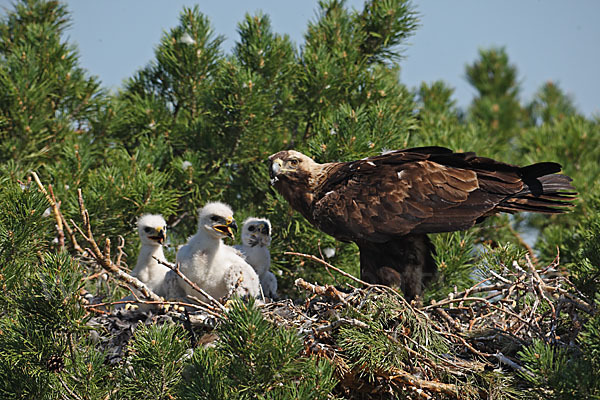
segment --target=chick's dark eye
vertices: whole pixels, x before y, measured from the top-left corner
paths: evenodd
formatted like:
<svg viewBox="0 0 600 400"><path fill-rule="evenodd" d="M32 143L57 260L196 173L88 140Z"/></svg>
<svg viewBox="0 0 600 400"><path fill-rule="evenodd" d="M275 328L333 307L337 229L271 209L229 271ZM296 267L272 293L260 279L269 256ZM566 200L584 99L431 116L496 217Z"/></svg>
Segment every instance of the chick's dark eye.
<svg viewBox="0 0 600 400"><path fill-rule="evenodd" d="M219 216L215 215L212 215L210 219L215 222L218 222L221 218Z"/></svg>
<svg viewBox="0 0 600 400"><path fill-rule="evenodd" d="M152 228L148 227L144 227L144 231L147 233L150 233L152 230Z"/></svg>
<svg viewBox="0 0 600 400"><path fill-rule="evenodd" d="M292 166L297 166L298 164L298 160L296 159L290 159L290 161L289 161Z"/></svg>
<svg viewBox="0 0 600 400"><path fill-rule="evenodd" d="M255 227L253 226L249 226L248 229L251 233L252 232L255 230Z"/></svg>

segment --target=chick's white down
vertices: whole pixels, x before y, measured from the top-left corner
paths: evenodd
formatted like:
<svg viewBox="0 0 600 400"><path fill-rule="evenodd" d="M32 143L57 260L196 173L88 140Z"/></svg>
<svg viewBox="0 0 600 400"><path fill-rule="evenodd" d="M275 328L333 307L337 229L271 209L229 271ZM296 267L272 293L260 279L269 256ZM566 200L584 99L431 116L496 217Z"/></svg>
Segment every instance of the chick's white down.
<svg viewBox="0 0 600 400"><path fill-rule="evenodd" d="M166 261L163 250L163 244L166 239L166 223L163 217L159 215L145 214L138 219L137 226L141 244L141 248L138 255L136 265L131 274L147 286L151 291L160 296L165 296L165 288L164 281L170 269L164 265L159 263L157 260ZM154 306L143 304L138 306L141 311L153 310ZM132 290L139 299L144 299L144 295L136 289ZM121 300L126 301L131 301L135 300L134 295L128 295ZM124 303L116 306L118 310L126 307L129 303Z"/></svg>
<svg viewBox="0 0 600 400"><path fill-rule="evenodd" d="M272 298L276 297L277 285L277 280L274 274L270 270L270 254L269 247L271 243L271 225L269 219L250 217L244 221L242 229L242 244L234 247L244 255L246 260L254 269L258 275L265 296Z"/></svg>
<svg viewBox="0 0 600 400"><path fill-rule="evenodd" d="M166 239L166 223L164 219L161 215L155 215L147 214L140 217L137 224L140 240L142 245L137 260L136 265L131 274L147 285L156 294L161 295L160 290L162 283L169 268L159 263L156 259L166 261L163 251L163 244Z"/></svg>
<svg viewBox="0 0 600 400"><path fill-rule="evenodd" d="M258 296L260 291L259 286L259 278L253 269L238 253L234 248L223 243L224 237L233 237L233 232L236 227L232 209L224 203L215 202L206 204L199 212L197 233L189 239L187 243L178 250L176 258L182 273L216 300L233 292L240 295ZM183 280L178 279L179 287L186 296L192 296L205 300L201 295Z"/></svg>

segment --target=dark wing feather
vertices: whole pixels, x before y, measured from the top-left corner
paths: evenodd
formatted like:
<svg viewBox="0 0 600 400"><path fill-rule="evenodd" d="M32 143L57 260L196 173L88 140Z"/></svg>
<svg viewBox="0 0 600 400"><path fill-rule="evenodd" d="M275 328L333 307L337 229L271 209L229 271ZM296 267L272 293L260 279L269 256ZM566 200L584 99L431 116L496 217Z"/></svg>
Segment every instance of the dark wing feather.
<svg viewBox="0 0 600 400"><path fill-rule="evenodd" d="M390 162L380 156L345 164L336 164L330 176L336 178L327 180L315 194L315 201L313 205L313 218L322 230L342 240L368 239L374 241L387 241L390 237L421 232L420 225L425 223L427 232L443 231L464 229L474 224L481 215L493 208L496 204L478 201L470 202L471 193L476 192L479 187L476 173L465 169L450 168L416 157L411 154L389 154ZM411 158L410 162L399 163L399 158ZM466 206L454 209L460 205Z"/></svg>
<svg viewBox="0 0 600 400"><path fill-rule="evenodd" d="M311 207L312 219L320 229L341 240L366 240L384 242L395 236L452 231L466 229L490 215L499 212L530 211L548 213L559 213L571 206L576 194L567 176L555 174L561 168L560 164L548 162L519 167L469 153L454 153L438 146L394 151L354 162L330 164L327 175L314 190L314 199Z"/></svg>

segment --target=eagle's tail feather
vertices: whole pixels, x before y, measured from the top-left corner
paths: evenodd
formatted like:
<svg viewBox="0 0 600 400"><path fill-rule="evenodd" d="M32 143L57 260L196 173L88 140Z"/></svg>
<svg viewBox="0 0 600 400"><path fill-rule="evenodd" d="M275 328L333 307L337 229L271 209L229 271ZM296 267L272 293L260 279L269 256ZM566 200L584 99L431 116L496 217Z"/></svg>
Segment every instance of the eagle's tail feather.
<svg viewBox="0 0 600 400"><path fill-rule="evenodd" d="M555 163L538 163L542 165L535 164L524 168L533 174L522 178L526 185L520 192L504 201L496 208L497 210L512 213L522 211L536 212L541 213L562 213L575 204L571 203L576 199L577 193L571 183L571 178L565 175L552 173L552 174L536 177L535 174L546 171L553 170L553 168L544 168Z"/></svg>

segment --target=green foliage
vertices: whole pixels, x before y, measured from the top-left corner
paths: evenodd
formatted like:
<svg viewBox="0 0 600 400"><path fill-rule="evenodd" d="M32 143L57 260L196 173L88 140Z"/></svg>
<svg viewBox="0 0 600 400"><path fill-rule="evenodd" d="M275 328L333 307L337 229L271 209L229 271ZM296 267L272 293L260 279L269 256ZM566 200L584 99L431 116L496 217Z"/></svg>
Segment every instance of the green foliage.
<svg viewBox="0 0 600 400"><path fill-rule="evenodd" d="M581 344L580 351L567 348L563 348L535 339L531 345L523 348L517 355L524 364L524 369L518 373L524 380L530 382L535 392L542 394L545 398L566 399L600 398L600 376L599 372L600 348L600 317L596 315L584 324L580 337ZM600 305L600 297L596 295L596 305Z"/></svg>
<svg viewBox="0 0 600 400"><path fill-rule="evenodd" d="M108 364L105 353L99 351L95 346L93 341L88 339L81 339L77 344L76 351L64 358L65 368L60 374L65 383L69 387L83 399L98 400L105 399L108 394L116 392L116 383L114 377L113 367ZM64 391L64 387L55 386L53 395Z"/></svg>
<svg viewBox="0 0 600 400"><path fill-rule="evenodd" d="M177 386L181 380L186 352L188 345L183 329L180 325L166 324L147 326L143 325L137 329L133 338L129 345L129 355L126 362L128 366L123 371L120 381L119 396L124 399L172 399Z"/></svg>
<svg viewBox="0 0 600 400"><path fill-rule="evenodd" d="M532 124L550 124L562 121L566 118L578 114L570 96L564 94L558 85L550 81L540 88L531 104L527 107L529 112Z"/></svg>
<svg viewBox="0 0 600 400"><path fill-rule="evenodd" d="M69 347L82 330L85 314L78 297L81 275L77 270L77 264L65 253L55 254L41 254L42 260L35 265L35 272L31 271L26 280L22 278L19 286L2 292L0 296L1 311L0 324L0 356L2 360L0 393L13 394L25 398L50 392L57 383L53 370L53 360L60 365L64 365L64 359L67 355Z"/></svg>
<svg viewBox="0 0 600 400"><path fill-rule="evenodd" d="M586 218L568 235L555 228L552 231L556 236L546 240L559 243L563 243L561 256L579 290L591 298L600 290L600 213L594 212ZM598 210L600 205L600 198L596 198L591 200L590 205L593 210Z"/></svg>
<svg viewBox="0 0 600 400"><path fill-rule="evenodd" d="M103 94L96 79L85 76L85 71L78 66L78 56L75 48L64 41L63 34L69 23L68 13L65 6L55 1L29 0L15 3L15 10L0 21L0 117L0 162L15 159L24 167L37 167L40 162L52 160L59 150L62 141L84 131L84 126L97 124L97 113L103 106Z"/></svg>
<svg viewBox="0 0 600 400"><path fill-rule="evenodd" d="M567 362L567 358L564 350L550 345L539 340L534 340L533 344L518 353L521 360L526 363L526 368L519 373L523 378L536 386L545 386L549 384L553 386L560 382L561 378L560 374L565 368Z"/></svg>
<svg viewBox="0 0 600 400"><path fill-rule="evenodd" d="M470 286L474 283L472 278L473 270L472 262L474 247L474 234L468 231L466 232L455 232L442 234L433 236L432 241L436 249L435 260L440 270L440 277L433 282L427 293L426 303L429 298L443 298L455 290L460 291Z"/></svg>
<svg viewBox="0 0 600 400"><path fill-rule="evenodd" d="M83 276L98 267L73 249L59 250L53 215L47 216L48 202L29 178L34 170L57 197L66 220L81 223L77 191L81 188L98 242L111 238L113 255L121 235L127 264L133 266L140 243L133 224L142 213L162 213L169 222L169 243L174 249L196 231L196 210L208 201L225 201L234 208L238 222L251 215L269 217L273 223L272 268L278 275L281 297L297 297L293 283L296 278L343 286L350 281L335 276L321 264L283 254L287 251L330 255L327 261L358 277L359 273L357 246L338 242L314 228L271 189L265 159L276 151L294 147L321 162L357 160L390 149L426 145L444 146L522 165L542 161L559 161L581 195L573 214L494 216L467 232L431 235L441 273L425 295L426 302L465 288L490 273L514 272L513 260L523 266L524 238L543 263L554 260L560 247L562 273L568 273L580 292L592 298L600 287L600 191L597 182L600 171L600 120L584 117L557 84L542 85L531 104L520 103L517 69L503 47L481 50L477 59L467 66L465 75L478 94L466 111L456 107L452 88L441 82L425 83L411 90L399 81L403 48L418 26L417 12L408 0L368 0L360 10L349 10L343 0L322 0L301 44L292 43L288 36L274 32L268 14L246 15L238 25L238 38L230 55L222 52L223 37L215 34L207 17L197 7L183 9L177 25L164 33L156 47L154 59L127 80L117 95L110 95L80 66L77 50L63 35L70 22L67 8L57 1L19 0L0 19L0 313L0 398L71 398L70 390L82 398L327 398L334 389L333 367L326 361L304 356L299 335L264 320L256 306L235 301L215 348L197 348L190 359L184 331L173 324L138 328L122 362L112 365L91 337L87 315L78 297ZM440 355L455 350L390 296L366 299L360 310L347 309L345 316L365 322L369 327L345 326L333 333L345 362L370 377L375 369L391 370L415 362L396 342L405 339L416 353L423 350L405 337ZM501 397L534 386L559 398L598 396L599 318L581 319L582 333L569 350L540 341L523 348L520 356L528 372L517 374L486 371L469 378ZM107 300L121 294L104 291L107 283L86 282Z"/></svg>
<svg viewBox="0 0 600 400"><path fill-rule="evenodd" d="M583 392L594 393L596 396L600 396L600 316L597 314L585 323L581 336L581 340L583 352L583 362L579 363L578 369L577 373L583 378L581 387ZM600 305L600 297L596 294L595 298L596 302L596 306Z"/></svg>
<svg viewBox="0 0 600 400"><path fill-rule="evenodd" d="M251 299L247 304L235 299L227 315L228 319L218 330L220 340L215 348L196 349L192 361L192 366L188 373L191 379L183 385L182 399L195 399L199 398L214 399L278 399L283 398L306 399L326 399L336 383L333 377L333 368L328 361L299 356L302 350L302 342L295 332L275 325L264 318Z"/></svg>
<svg viewBox="0 0 600 400"><path fill-rule="evenodd" d="M49 245L45 240L51 232L48 219L44 218L44 213L48 205L43 195L32 188L27 187L21 188L18 184L5 181L0 192L0 206L3 211L0 215L0 261L5 279L17 285L29 272L29 267L37 260L38 251L42 251ZM15 275L15 282L11 279Z"/></svg>
<svg viewBox="0 0 600 400"><path fill-rule="evenodd" d="M440 335L431 329L426 322L413 313L404 303L400 302L393 296L372 296L365 299L360 310L349 310L347 315L366 323L368 327L342 327L339 332L339 342L347 358L349 366L372 379L375 373L388 368L392 375L394 368L400 368L405 364L417 362L413 354L409 354L403 346L399 346L398 343L406 343L409 337L408 347L416 352L421 351L420 345L427 343L428 348L439 354L448 352L447 344Z"/></svg>
<svg viewBox="0 0 600 400"><path fill-rule="evenodd" d="M467 81L478 91L478 95L474 100L470 110L471 118L483 124L489 131L488 135L492 141L505 141L515 134L522 117L522 111L518 100L519 88L516 67L509 64L508 55L503 47L498 49L479 50L480 59L466 68Z"/></svg>

